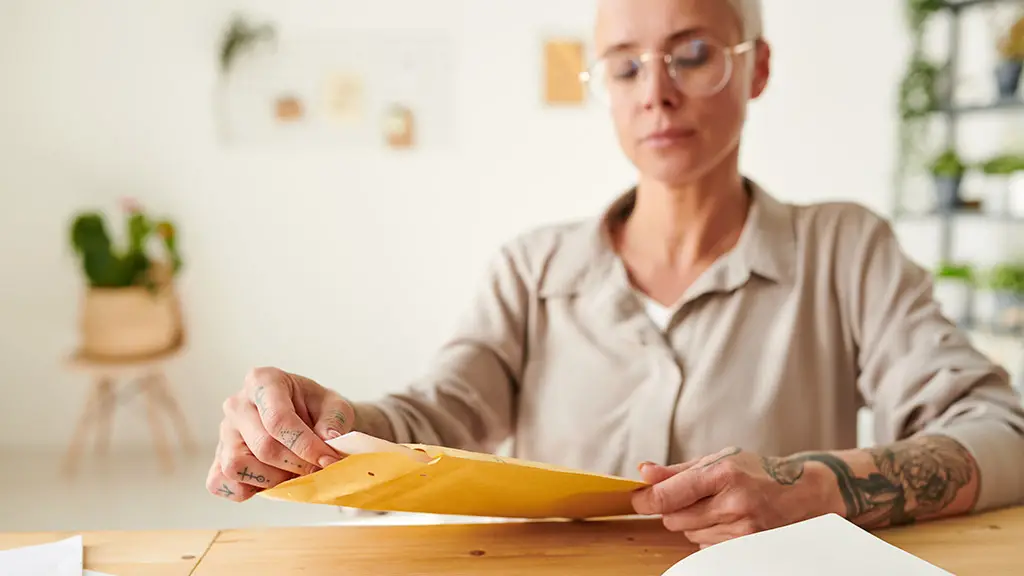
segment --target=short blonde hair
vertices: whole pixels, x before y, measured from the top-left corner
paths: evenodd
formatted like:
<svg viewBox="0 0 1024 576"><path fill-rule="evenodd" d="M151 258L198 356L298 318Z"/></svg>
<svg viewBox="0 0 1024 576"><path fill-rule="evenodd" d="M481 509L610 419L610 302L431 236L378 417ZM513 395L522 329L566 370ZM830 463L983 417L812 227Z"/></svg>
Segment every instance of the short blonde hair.
<svg viewBox="0 0 1024 576"><path fill-rule="evenodd" d="M759 39L763 33L762 3L761 0L728 0L730 5L734 8L740 19L741 23L741 31L744 41L754 39Z"/></svg>

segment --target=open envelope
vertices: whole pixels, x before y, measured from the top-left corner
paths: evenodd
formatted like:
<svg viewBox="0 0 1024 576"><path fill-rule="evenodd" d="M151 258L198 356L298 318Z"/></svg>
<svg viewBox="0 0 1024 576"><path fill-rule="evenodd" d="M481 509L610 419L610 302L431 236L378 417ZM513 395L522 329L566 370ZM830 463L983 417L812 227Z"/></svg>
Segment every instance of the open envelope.
<svg viewBox="0 0 1024 576"><path fill-rule="evenodd" d="M566 518L575 519L632 515L631 494L645 484L641 482L510 458L418 444L398 445L372 439L380 448L367 452L341 451L351 455L315 473L295 478L262 492L262 496L279 500L334 505L368 510L514 518ZM336 440L346 441L346 435Z"/></svg>

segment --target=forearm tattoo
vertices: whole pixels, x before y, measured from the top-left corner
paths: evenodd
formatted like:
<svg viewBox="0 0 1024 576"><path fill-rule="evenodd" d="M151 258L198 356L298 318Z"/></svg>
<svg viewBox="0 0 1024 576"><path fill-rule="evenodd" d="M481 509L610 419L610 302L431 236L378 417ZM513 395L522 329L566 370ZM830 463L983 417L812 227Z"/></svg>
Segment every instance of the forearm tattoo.
<svg viewBox="0 0 1024 576"><path fill-rule="evenodd" d="M871 528L884 526L909 524L920 518L941 512L953 502L960 490L969 484L977 474L976 463L964 447L954 440L939 435L898 442L892 445L867 449L877 469L865 475L857 475L846 461L831 453L805 453L786 458L764 458L763 463L765 471L780 484L787 485L795 483L803 474L805 462L814 461L826 465L836 476L839 491L844 501L848 519L862 526Z"/></svg>

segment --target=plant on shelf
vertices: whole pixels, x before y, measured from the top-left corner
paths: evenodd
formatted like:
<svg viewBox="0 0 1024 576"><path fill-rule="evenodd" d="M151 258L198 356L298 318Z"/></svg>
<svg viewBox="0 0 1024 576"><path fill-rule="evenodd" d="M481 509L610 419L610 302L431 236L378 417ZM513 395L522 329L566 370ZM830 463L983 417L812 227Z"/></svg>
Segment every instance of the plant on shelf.
<svg viewBox="0 0 1024 576"><path fill-rule="evenodd" d="M1003 263L992 268L988 273L986 279L986 286L994 295L994 314L993 323L1003 328L1015 329L1021 327L1022 313L1021 306L1024 301L1024 264L1014 263Z"/></svg>
<svg viewBox="0 0 1024 576"><path fill-rule="evenodd" d="M973 266L968 264L946 263L942 263L937 268L934 274L937 278L953 281L970 285L974 284L974 277L975 275Z"/></svg>
<svg viewBox="0 0 1024 576"><path fill-rule="evenodd" d="M946 262L939 265L934 272L934 296L943 313L954 322L961 323L968 321L971 315L971 304L975 282L975 272L973 267L968 264Z"/></svg>
<svg viewBox="0 0 1024 576"><path fill-rule="evenodd" d="M966 171L966 166L954 150L950 149L943 152L931 162L929 168L934 178L937 200L937 206L940 211L954 210L962 205L962 199L960 195L960 189L963 176Z"/></svg>
<svg viewBox="0 0 1024 576"><path fill-rule="evenodd" d="M932 113L940 108L940 84L944 69L915 53L909 63L899 88L899 145L896 177L899 182L910 170L919 168L924 159L924 143L927 139L929 123L924 120Z"/></svg>
<svg viewBox="0 0 1024 576"><path fill-rule="evenodd" d="M923 35L925 26L932 15L944 8L943 0L905 0L906 23L911 33L911 54L899 87L899 112L901 121L899 127L899 155L896 172L897 186L910 170L919 167L923 160L923 142L927 140L928 124L923 119L940 108L940 101L945 95L942 88L944 68L932 62L923 54Z"/></svg>
<svg viewBox="0 0 1024 576"><path fill-rule="evenodd" d="M82 352L92 356L113 357L130 357L157 353L173 347L181 338L180 314L172 286L174 278L183 268L175 225L170 220L153 220L131 199L122 204L126 241L124 246L116 246L108 230L105 217L98 211L87 211L75 215L70 228L70 239L87 284L81 319ZM154 258L149 246L155 235L162 248L163 258Z"/></svg>
<svg viewBox="0 0 1024 576"><path fill-rule="evenodd" d="M1024 16L1021 16L1010 28L1006 34L999 42L1000 61L996 70L996 76L999 94L1000 98L1005 99L1014 98L1019 89L1022 72L1024 68Z"/></svg>
<svg viewBox="0 0 1024 576"><path fill-rule="evenodd" d="M905 7L907 20L913 35L915 50L919 49L922 42L923 31L925 25L931 16L944 8L946 4L945 0L907 0Z"/></svg>
<svg viewBox="0 0 1024 576"><path fill-rule="evenodd" d="M1019 172L1024 172L1024 155L1006 153L991 158L980 165L981 170L988 175L1007 175Z"/></svg>
<svg viewBox="0 0 1024 576"><path fill-rule="evenodd" d="M220 54L220 65L222 73L227 74L236 58L243 51L263 41L273 41L276 37L276 31L270 24L256 25L250 24L242 16L234 16L222 39Z"/></svg>

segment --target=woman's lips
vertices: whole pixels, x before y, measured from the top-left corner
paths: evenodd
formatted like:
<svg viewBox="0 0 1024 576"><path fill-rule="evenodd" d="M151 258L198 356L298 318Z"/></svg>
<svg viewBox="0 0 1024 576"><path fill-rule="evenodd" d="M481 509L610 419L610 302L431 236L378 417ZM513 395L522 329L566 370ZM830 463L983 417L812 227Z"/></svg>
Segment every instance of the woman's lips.
<svg viewBox="0 0 1024 576"><path fill-rule="evenodd" d="M643 138L642 142L647 145L656 148L663 148L678 145L692 139L696 134L695 130L683 128L671 128L669 129L661 130L652 133Z"/></svg>

